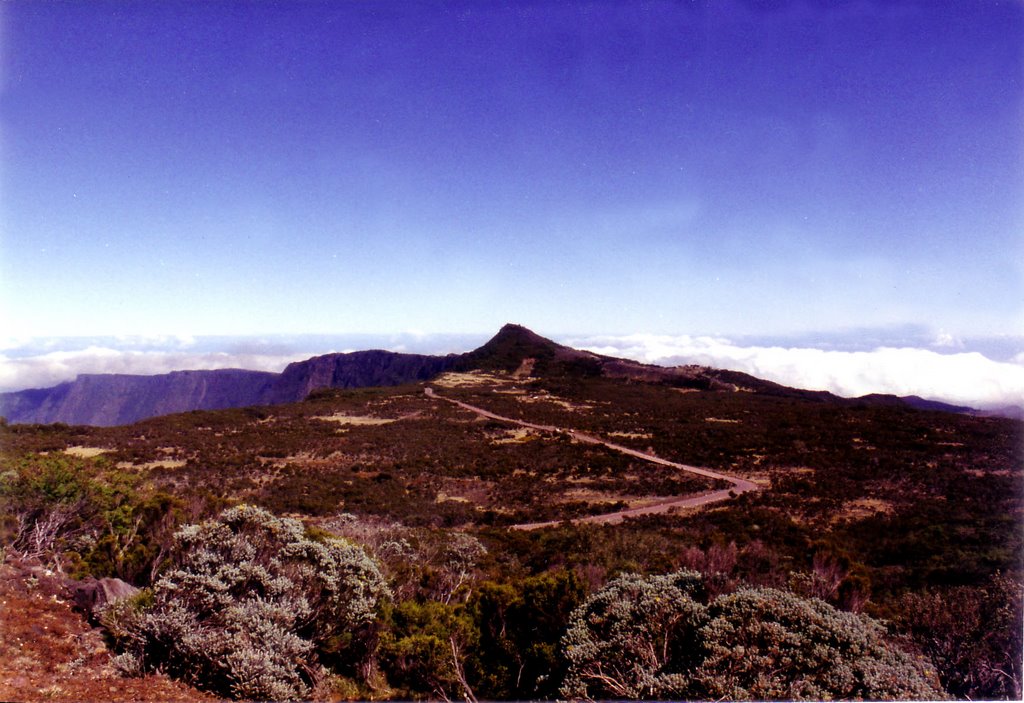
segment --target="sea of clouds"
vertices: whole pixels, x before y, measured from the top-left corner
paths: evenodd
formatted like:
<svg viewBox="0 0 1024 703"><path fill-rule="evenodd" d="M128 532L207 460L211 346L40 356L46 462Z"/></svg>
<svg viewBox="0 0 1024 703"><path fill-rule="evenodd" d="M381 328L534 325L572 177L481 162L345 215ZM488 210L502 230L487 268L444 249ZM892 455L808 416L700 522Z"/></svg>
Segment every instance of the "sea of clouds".
<svg viewBox="0 0 1024 703"><path fill-rule="evenodd" d="M151 336L65 337L0 340L0 392L49 387L75 379L80 374L160 374L181 370L207 370L228 368L280 372L290 363L322 354L370 349L440 354L469 349L479 339L453 335L410 335L316 335L253 337L194 337L186 335Z"/></svg>
<svg viewBox="0 0 1024 703"><path fill-rule="evenodd" d="M613 336L559 337L558 341L573 347L659 365L696 364L739 371L793 387L827 391L849 398L874 393L910 395L983 409L1024 406L1024 352L1003 349L999 359L940 336L929 347L900 345L837 348L838 344L771 343L706 336L637 334ZM389 337L219 338L142 338L52 339L10 344L0 352L0 391L49 387L86 373L156 374L185 369L239 368L279 372L290 362L333 351L376 348L432 354L465 351L481 344L487 337L440 335L397 335Z"/></svg>
<svg viewBox="0 0 1024 703"><path fill-rule="evenodd" d="M1018 353L1004 361L996 361L977 351L949 351L961 346L941 337L936 340L938 349L882 346L865 350L822 349L809 347L743 344L712 336L637 335L578 338L571 345L597 353L628 358L647 363L662 365L696 364L738 371L793 387L828 391L844 397L856 397L873 393L909 395L982 409L1024 405L1024 353Z"/></svg>

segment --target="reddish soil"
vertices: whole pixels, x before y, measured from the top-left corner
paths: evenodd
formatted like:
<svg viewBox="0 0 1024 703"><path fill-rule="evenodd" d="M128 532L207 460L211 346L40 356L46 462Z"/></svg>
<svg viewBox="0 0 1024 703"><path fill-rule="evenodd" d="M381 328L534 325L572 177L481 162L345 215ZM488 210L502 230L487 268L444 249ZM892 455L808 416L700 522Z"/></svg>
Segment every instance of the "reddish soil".
<svg viewBox="0 0 1024 703"><path fill-rule="evenodd" d="M85 617L73 609L64 580L35 565L10 562L0 565L0 701L111 701L118 702L155 701L215 701L205 694L161 675L150 675L140 678L123 678L110 663L111 653L107 648L100 630L90 626Z"/></svg>

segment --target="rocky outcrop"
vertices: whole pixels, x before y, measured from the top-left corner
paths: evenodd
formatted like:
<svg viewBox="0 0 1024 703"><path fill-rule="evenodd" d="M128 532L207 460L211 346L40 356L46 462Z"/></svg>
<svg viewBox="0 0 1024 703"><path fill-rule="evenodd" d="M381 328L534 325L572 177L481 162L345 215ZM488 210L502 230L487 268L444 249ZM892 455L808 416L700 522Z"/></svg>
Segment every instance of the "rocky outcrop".
<svg viewBox="0 0 1024 703"><path fill-rule="evenodd" d="M106 578L96 579L91 577L80 582L74 583L72 587L72 598L77 608L86 614L90 621L95 621L97 613L102 607L117 600L135 595L139 589L118 578Z"/></svg>

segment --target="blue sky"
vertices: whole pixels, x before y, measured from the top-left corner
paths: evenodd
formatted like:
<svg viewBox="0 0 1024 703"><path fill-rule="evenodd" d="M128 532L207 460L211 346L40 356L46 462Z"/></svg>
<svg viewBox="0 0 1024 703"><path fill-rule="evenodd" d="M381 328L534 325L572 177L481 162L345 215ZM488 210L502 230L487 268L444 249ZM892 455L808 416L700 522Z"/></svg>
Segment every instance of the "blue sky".
<svg viewBox="0 0 1024 703"><path fill-rule="evenodd" d="M1022 66L1024 6L1017 2L753 3L24 2L3 4L3 292L10 329L41 334L170 333L488 332L509 319L567 333L689 332L760 333L915 323L959 333L997 333L1022 326Z"/></svg>
<svg viewBox="0 0 1024 703"><path fill-rule="evenodd" d="M0 5L0 318L8 339L108 335L490 334L511 320L551 335L701 334L815 339L863 330L922 330L938 339L992 338L1024 330L1024 85L1024 3L1014 2L418 2L6 2Z"/></svg>

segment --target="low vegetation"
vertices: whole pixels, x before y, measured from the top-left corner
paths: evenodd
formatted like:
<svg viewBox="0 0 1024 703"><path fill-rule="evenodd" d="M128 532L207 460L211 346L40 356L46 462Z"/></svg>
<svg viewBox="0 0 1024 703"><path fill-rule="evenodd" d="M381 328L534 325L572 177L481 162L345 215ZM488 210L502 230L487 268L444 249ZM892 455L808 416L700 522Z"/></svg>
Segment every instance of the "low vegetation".
<svg viewBox="0 0 1024 703"><path fill-rule="evenodd" d="M532 532L508 528L518 523L593 515L642 501L713 490L714 483L554 433L515 428L425 396L423 386L320 392L294 405L180 414L112 428L7 425L0 427L0 535L6 556L75 578L116 576L144 589L138 597L111 605L102 617L117 666L126 674L147 675L158 669L218 696L264 699L413 698L455 699L638 698L1019 698L1021 694L1022 422L782 393L749 392L719 383L700 388L608 378L594 373L587 358L546 358L528 377L511 356L484 374L463 373L441 393L529 422L578 429L680 462L710 467L758 482L763 490L690 512L651 515L611 526L566 523Z"/></svg>

